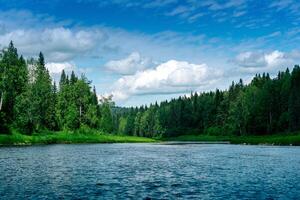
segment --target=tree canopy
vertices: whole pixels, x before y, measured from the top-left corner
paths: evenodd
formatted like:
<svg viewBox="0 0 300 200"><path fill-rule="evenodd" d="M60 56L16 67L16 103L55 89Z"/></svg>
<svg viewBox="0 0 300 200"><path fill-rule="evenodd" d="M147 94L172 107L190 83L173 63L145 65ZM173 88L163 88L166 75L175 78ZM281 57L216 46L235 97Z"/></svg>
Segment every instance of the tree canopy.
<svg viewBox="0 0 300 200"><path fill-rule="evenodd" d="M41 51L37 59L31 59L26 62L21 55L19 56L17 50L11 41L8 48L3 50L0 60L0 92L1 98L0 117L0 132L8 133L10 127L18 129L23 133L30 134L34 132L39 132L45 130L51 130L55 131L64 129L75 130L83 126L87 126L91 128L100 129L107 132L113 132L112 124L111 104L99 103L97 97L95 88L91 89L91 82L82 74L80 78L72 71L69 78L65 71L62 71L58 88L52 79L45 65L45 58Z"/></svg>
<svg viewBox="0 0 300 200"><path fill-rule="evenodd" d="M130 108L118 115L119 119L119 131L125 134L152 137L166 136L164 137L176 136L184 134L200 134L225 135L257 135L272 134L280 132L300 131L300 70L299 66L295 66L291 73L288 68L285 72L279 72L276 78L271 79L269 73L257 74L248 85L245 85L242 80L236 83L232 82L228 90L223 91L219 90L201 93L197 92L191 93L190 97L184 96L157 104L152 104L148 107L144 106L137 108Z"/></svg>
<svg viewBox="0 0 300 200"><path fill-rule="evenodd" d="M115 106L111 96L98 101L95 87L91 87L91 82L83 75L77 76L75 72L67 73L63 70L57 87L46 67L44 55L41 51L36 59L26 60L19 54L12 41L7 48L3 49L0 55L0 133L8 133L10 129L17 129L24 133L29 134L46 130L54 131L63 130L75 130L85 127L101 130L105 132L150 137L168 137L186 134L239 135L258 135L271 134L279 132L300 131L300 68L297 64L290 73L289 68L283 72L279 72L277 76L272 78L266 73L255 75L251 82L245 85L241 79L237 83L233 82L228 89L223 91L219 90L208 92L193 92L188 96L184 96L159 103L155 103L148 106L125 108Z"/></svg>

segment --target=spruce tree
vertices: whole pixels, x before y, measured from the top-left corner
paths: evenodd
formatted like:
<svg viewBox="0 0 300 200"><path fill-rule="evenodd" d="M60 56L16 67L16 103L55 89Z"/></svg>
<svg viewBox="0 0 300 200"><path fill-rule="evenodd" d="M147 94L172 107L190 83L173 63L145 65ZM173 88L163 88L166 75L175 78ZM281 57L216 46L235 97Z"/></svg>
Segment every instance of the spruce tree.
<svg viewBox="0 0 300 200"><path fill-rule="evenodd" d="M290 129L293 131L300 130L300 68L299 66L295 66L292 72L291 79L291 91L289 101L289 106L290 124Z"/></svg>

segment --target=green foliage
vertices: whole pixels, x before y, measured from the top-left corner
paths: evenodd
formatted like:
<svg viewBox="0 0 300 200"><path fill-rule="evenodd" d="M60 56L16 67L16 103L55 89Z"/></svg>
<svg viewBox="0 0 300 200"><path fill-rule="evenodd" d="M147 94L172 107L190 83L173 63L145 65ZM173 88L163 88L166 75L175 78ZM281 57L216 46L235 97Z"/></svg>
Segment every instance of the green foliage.
<svg viewBox="0 0 300 200"><path fill-rule="evenodd" d="M106 102L106 101L101 104L101 114L100 125L100 129L104 131L105 132L110 133L112 132L114 128L113 126L113 122L111 110L109 102Z"/></svg>
<svg viewBox="0 0 300 200"><path fill-rule="evenodd" d="M299 130L300 128L300 67L296 65L292 72L291 79L291 91L289 100L289 104L290 122L290 129L294 131Z"/></svg>
<svg viewBox="0 0 300 200"><path fill-rule="evenodd" d="M85 125L86 123L89 127L94 128L98 128L100 123L98 112L98 105L91 105L93 104L89 105L88 106L85 116Z"/></svg>
<svg viewBox="0 0 300 200"><path fill-rule="evenodd" d="M17 50L11 41L7 49L3 51L0 61L0 100L1 104L0 108L0 112L2 112L6 119L6 123L11 123L14 121L15 117L14 109L17 96L24 92L27 86L28 76L28 70L25 61L22 56L20 58L18 55Z"/></svg>
<svg viewBox="0 0 300 200"><path fill-rule="evenodd" d="M126 130L127 124L127 118L125 117L121 117L119 120L118 133L125 134L127 134Z"/></svg>
<svg viewBox="0 0 300 200"><path fill-rule="evenodd" d="M125 136L106 134L91 129L83 130L80 128L78 131L74 132L60 131L62 132L49 132L45 134L41 133L39 134L35 134L30 136L21 134L15 131L12 135L0 135L0 145L20 145L43 144L54 144L85 143L134 143L151 142L155 142L156 140L148 138L137 137L131 136Z"/></svg>
<svg viewBox="0 0 300 200"><path fill-rule="evenodd" d="M32 59L25 62L22 56L19 57L16 49L11 42L7 50L4 50L0 58L0 120L0 130L7 133L10 127L14 127L24 133L29 134L49 130L55 131L64 129L73 130L77 129L83 125L93 128L99 128L100 120L100 114L98 102L95 89L91 92L90 82L83 76L79 79L72 71L70 81L64 70L62 73L58 92L55 84L52 80L48 71L45 66L45 59L41 51L37 60Z"/></svg>
<svg viewBox="0 0 300 200"><path fill-rule="evenodd" d="M67 112L65 118L65 128L69 129L70 130L74 130L80 127L80 116L79 111L74 103L71 103L68 107Z"/></svg>
<svg viewBox="0 0 300 200"><path fill-rule="evenodd" d="M36 110L35 110L37 106L34 104L37 102L33 102L33 93L28 88L28 90L16 98L15 113L16 113L15 126L23 133L29 134L35 131L36 126L38 123L38 117L36 114Z"/></svg>
<svg viewBox="0 0 300 200"><path fill-rule="evenodd" d="M210 127L205 130L204 133L208 135L227 135L223 133L225 133L224 128L217 126L212 126L214 127Z"/></svg>
<svg viewBox="0 0 300 200"><path fill-rule="evenodd" d="M229 136L233 135L244 137L251 135L264 135L279 132L300 131L300 66L295 66L291 74L288 70L278 73L277 77L272 79L269 74L256 75L249 85L245 85L241 79L238 83L232 83L228 90L222 91L218 89L214 92L192 93L189 97L185 96L174 99L137 108L117 108L112 101L112 97L104 98L99 103L95 88L91 88L91 83L85 76L77 77L74 71L68 75L63 69L58 89L45 66L45 58L41 52L37 60L33 59L26 61L18 53L12 42L3 50L0 56L0 131L8 133L12 128L27 134L33 134L43 132L65 130L82 135L91 133L95 130L100 130L107 133L117 132L122 134L157 138L162 137L172 137L196 131L202 133L213 136Z"/></svg>
<svg viewBox="0 0 300 200"><path fill-rule="evenodd" d="M97 130L89 127L90 126L85 125L81 125L79 128L74 131L74 134L81 134L86 135L97 134L100 132L95 131Z"/></svg>
<svg viewBox="0 0 300 200"><path fill-rule="evenodd" d="M279 72L276 78L271 79L269 74L256 75L249 85L245 85L241 79L238 83L232 83L228 90L223 91L217 90L214 92L196 93L192 93L190 97L183 96L169 101L165 101L148 107L130 108L119 117L119 129L124 130L124 126L129 127L128 130L134 130L133 134L138 136L155 137L171 137L180 135L184 135L192 130L196 130L201 134L215 135L222 136L231 135L240 136L273 134L277 132L300 131L300 71L299 66L295 66L291 75L288 69L284 72ZM123 131L127 134L131 131Z"/></svg>

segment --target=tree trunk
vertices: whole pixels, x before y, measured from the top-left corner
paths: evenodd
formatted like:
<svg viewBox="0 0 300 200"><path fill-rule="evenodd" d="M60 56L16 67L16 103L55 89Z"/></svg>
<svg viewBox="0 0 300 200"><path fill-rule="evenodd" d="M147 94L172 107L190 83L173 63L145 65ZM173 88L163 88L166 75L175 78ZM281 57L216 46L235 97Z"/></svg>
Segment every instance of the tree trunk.
<svg viewBox="0 0 300 200"><path fill-rule="evenodd" d="M80 118L79 119L81 124L82 109L82 108L81 104L79 110L80 114Z"/></svg>

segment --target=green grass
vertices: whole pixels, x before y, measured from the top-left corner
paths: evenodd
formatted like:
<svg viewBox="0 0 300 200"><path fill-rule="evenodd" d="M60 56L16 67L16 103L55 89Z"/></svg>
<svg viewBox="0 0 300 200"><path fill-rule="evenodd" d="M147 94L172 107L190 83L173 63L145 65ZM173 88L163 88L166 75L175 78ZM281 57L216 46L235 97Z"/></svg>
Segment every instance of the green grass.
<svg viewBox="0 0 300 200"><path fill-rule="evenodd" d="M0 145L21 145L44 144L56 144L91 143L136 143L155 142L156 140L148 138L139 137L131 136L125 136L119 135L105 134L98 132L96 132L89 134L66 132L60 131L62 132L55 132L43 134L35 134L30 136L21 134L14 131L11 135L0 135Z"/></svg>
<svg viewBox="0 0 300 200"><path fill-rule="evenodd" d="M256 136L223 136L201 135L184 135L176 137L170 138L165 138L162 140L171 141L228 141L233 144L260 144L281 145L300 145L300 133L296 133L292 134L278 134L274 135Z"/></svg>
<svg viewBox="0 0 300 200"><path fill-rule="evenodd" d="M29 135L25 135L21 134L14 130L11 135L0 134L0 145L21 145L44 144L54 144L89 143L144 143L155 142L160 141L154 139L141 137L106 134L99 131L91 130L88 132L70 132L66 131L54 132L45 132L37 134ZM216 141L228 141L233 144L261 144L284 145L300 145L300 133L291 133L289 134L280 134L260 136L224 136L202 135L184 135L176 137L164 138L159 140L166 141L207 141L211 142Z"/></svg>

